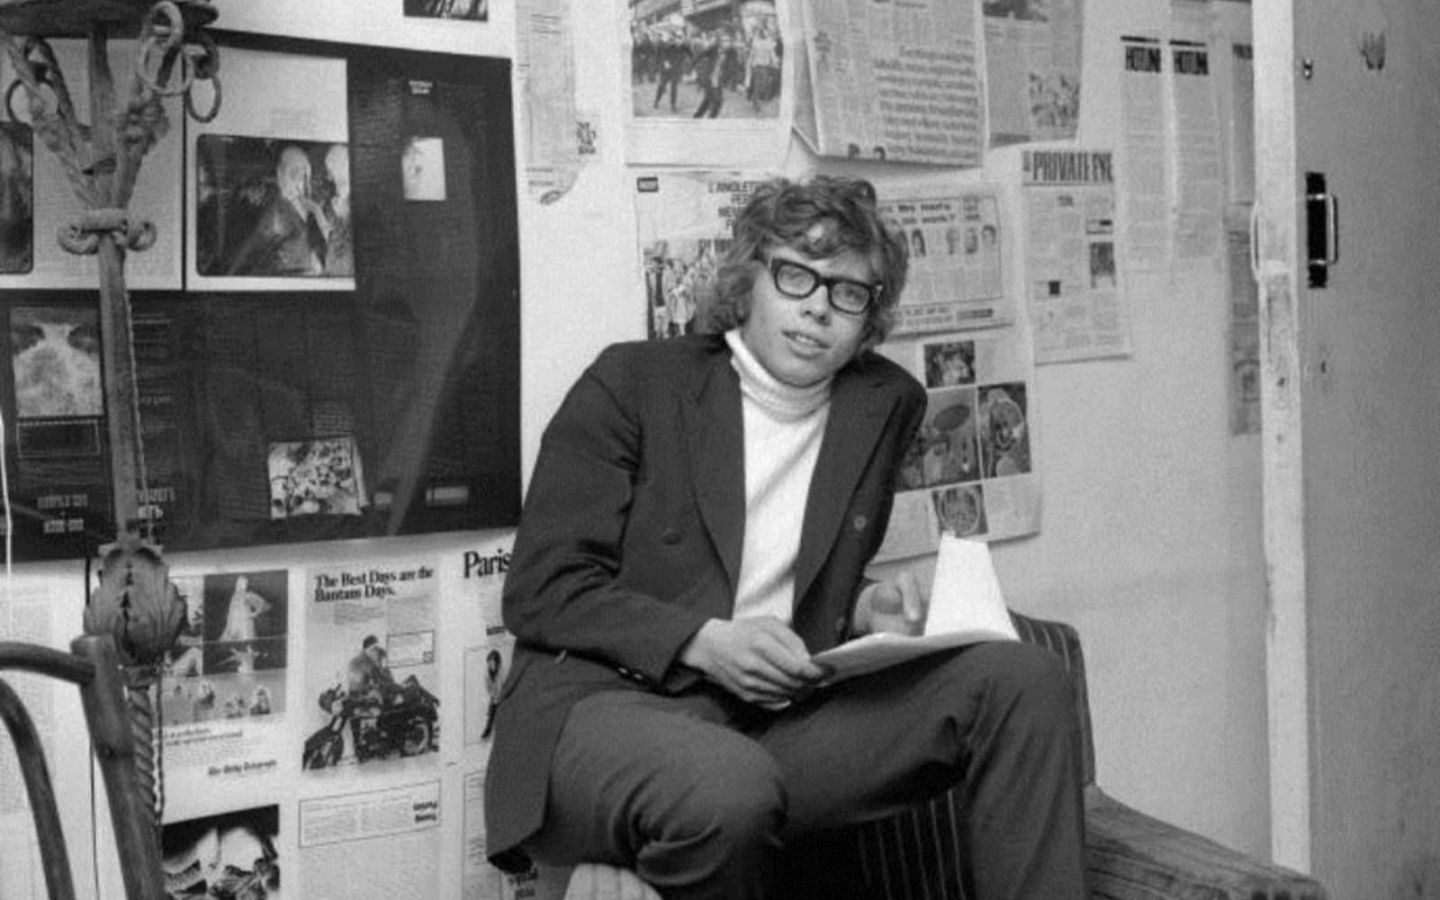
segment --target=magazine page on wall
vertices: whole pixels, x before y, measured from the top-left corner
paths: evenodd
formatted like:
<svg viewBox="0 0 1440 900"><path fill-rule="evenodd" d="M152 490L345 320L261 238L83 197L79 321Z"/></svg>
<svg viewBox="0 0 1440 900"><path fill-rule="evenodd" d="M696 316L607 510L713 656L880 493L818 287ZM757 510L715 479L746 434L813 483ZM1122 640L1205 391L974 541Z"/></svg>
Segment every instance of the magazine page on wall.
<svg viewBox="0 0 1440 900"><path fill-rule="evenodd" d="M989 116L989 139L992 147L1028 142L1074 139L1077 133L1081 100L1081 76L1084 0L986 0L982 3L986 65L985 71Z"/></svg>
<svg viewBox="0 0 1440 900"><path fill-rule="evenodd" d="M274 899L281 891L309 898L381 899L399 897L492 900L515 896L510 880L484 860L483 785L499 686L508 672L513 641L500 621L500 594L514 539L509 530L480 530L460 541L444 536L336 545L323 564L313 564L313 547L232 551L219 568L207 564L214 554L175 554L172 571L189 611L178 644L166 659L161 689L166 796L162 837L166 875L174 893Z"/></svg>
<svg viewBox="0 0 1440 900"><path fill-rule="evenodd" d="M886 181L878 185L880 211L905 240L909 251L909 277L897 313L893 337L959 329L1013 324L1018 316L1018 304L1003 291L1012 263L1006 253L1009 217L1003 214L1001 189L995 185L965 185L936 182Z"/></svg>
<svg viewBox="0 0 1440 900"><path fill-rule="evenodd" d="M99 289L95 256L71 254L60 246L56 234L79 221L86 208L66 175L61 160L33 133L25 90L12 90L0 121L0 288L78 288ZM163 98L162 102L169 128L143 158L127 211L131 220L151 223L155 227L156 242L142 251L129 251L125 258L125 277L128 288L178 289L181 282L181 192L178 178L182 149L180 121L184 116L181 97ZM80 121L89 121L90 94L85 41L56 40L49 42ZM108 45L108 58L118 97L129 87L135 67L134 42L118 39ZM11 61L0 56L0 84L17 84Z"/></svg>
<svg viewBox="0 0 1440 900"><path fill-rule="evenodd" d="M301 56L237 48L224 48L226 92L218 116L209 123L188 123L187 287L202 290L353 290L355 273L350 205L351 184L345 60Z"/></svg>
<svg viewBox="0 0 1440 900"><path fill-rule="evenodd" d="M620 4L621 89L628 94L627 160L633 164L674 165L775 169L786 156L793 117L794 51L798 38L787 3L774 0L751 0L741 3L658 4L644 0L614 0Z"/></svg>
<svg viewBox="0 0 1440 900"><path fill-rule="evenodd" d="M655 172L636 176L636 203L639 261L644 287L643 313L649 339L663 339L693 333L698 330L697 312L707 304L706 292L714 293L717 265L732 240L734 218L746 204L755 188L766 181L764 173L714 172Z"/></svg>
<svg viewBox="0 0 1440 900"><path fill-rule="evenodd" d="M943 534L991 542L1035 533L1040 529L1043 497L1041 470L1038 458L1037 404L1032 342L1024 319L1008 326L967 330L883 343L879 351L909 369L927 388L928 408L920 430L906 454L898 477L895 503L885 540L875 559L890 560L934 552Z"/></svg>

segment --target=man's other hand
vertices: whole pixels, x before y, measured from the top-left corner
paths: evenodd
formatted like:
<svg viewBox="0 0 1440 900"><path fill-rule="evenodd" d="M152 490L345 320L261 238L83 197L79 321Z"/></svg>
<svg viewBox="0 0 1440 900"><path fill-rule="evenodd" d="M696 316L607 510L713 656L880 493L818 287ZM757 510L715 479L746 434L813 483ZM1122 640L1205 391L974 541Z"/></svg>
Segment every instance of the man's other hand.
<svg viewBox="0 0 1440 900"><path fill-rule="evenodd" d="M771 708L782 708L793 700L799 692L813 685L825 676L825 671L811 661L809 651L800 637L784 623L773 617L756 617L734 620L710 619L700 628L680 653L680 662L704 673L709 679L743 700Z"/></svg>
<svg viewBox="0 0 1440 900"><path fill-rule="evenodd" d="M853 622L856 634L867 634L884 632L909 635L923 634L928 612L929 595L913 571L905 570L889 580L870 584L863 589L857 601Z"/></svg>

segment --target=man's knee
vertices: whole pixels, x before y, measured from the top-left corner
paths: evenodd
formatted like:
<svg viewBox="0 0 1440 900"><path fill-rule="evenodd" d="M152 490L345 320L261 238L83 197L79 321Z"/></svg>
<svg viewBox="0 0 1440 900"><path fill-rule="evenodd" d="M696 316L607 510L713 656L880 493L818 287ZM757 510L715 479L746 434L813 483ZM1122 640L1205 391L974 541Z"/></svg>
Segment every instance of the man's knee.
<svg viewBox="0 0 1440 900"><path fill-rule="evenodd" d="M786 797L781 770L768 755L759 751L702 772L694 772L694 782L676 798L671 838L698 840L717 840L724 843L741 845L772 840L784 824L786 813Z"/></svg>
<svg viewBox="0 0 1440 900"><path fill-rule="evenodd" d="M636 865L641 877L662 890L706 884L736 884L765 878L773 867L780 844L779 833L785 821L786 798L780 771L770 757L760 754L744 765L733 759L728 764L696 773L689 787L675 796L668 812L640 839Z"/></svg>
<svg viewBox="0 0 1440 900"><path fill-rule="evenodd" d="M1058 655L1038 645L1022 642L999 642L977 646L972 650L983 655L983 670L992 699L1038 722L1048 722L1068 727L1074 714L1075 697L1073 676Z"/></svg>

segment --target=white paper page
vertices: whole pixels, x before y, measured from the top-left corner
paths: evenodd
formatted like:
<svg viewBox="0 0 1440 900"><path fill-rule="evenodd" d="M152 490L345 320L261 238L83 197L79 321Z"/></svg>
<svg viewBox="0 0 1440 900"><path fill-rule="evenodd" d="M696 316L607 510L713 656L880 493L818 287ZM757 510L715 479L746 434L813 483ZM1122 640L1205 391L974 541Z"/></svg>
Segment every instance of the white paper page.
<svg viewBox="0 0 1440 900"><path fill-rule="evenodd" d="M1001 591L988 544L947 535L941 538L930 596L929 613L923 635L911 636L884 633L868 635L814 656L813 661L832 670L826 684L870 672L941 650L986 641L1019 640Z"/></svg>

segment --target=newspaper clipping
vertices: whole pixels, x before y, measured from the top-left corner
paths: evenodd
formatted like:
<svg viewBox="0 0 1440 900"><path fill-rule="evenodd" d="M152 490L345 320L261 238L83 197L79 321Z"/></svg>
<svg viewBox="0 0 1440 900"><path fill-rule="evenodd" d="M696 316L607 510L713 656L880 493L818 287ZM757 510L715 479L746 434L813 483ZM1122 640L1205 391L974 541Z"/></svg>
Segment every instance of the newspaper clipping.
<svg viewBox="0 0 1440 900"><path fill-rule="evenodd" d="M582 119L577 111L572 17L569 0L521 0L517 5L516 73L520 104L523 117L526 178L531 194L544 203L554 202L568 192L585 163L597 154L597 135L594 121Z"/></svg>
<svg viewBox="0 0 1440 900"><path fill-rule="evenodd" d="M797 74L797 131L820 156L913 162L962 167L978 167L983 161L985 106L980 74L980 18L975 4L953 0L895 3L870 0L803 0L805 63Z"/></svg>
<svg viewBox="0 0 1440 900"><path fill-rule="evenodd" d="M1125 200L1125 239L1127 266L1133 271L1155 271L1165 269L1169 261L1171 229L1168 187L1171 169L1167 149L1166 106L1164 86L1164 49L1159 39L1153 36L1134 35L1120 37L1124 66L1121 78L1121 104L1124 171L1123 196Z"/></svg>
<svg viewBox="0 0 1440 900"><path fill-rule="evenodd" d="M188 609L178 647L167 658L158 688L164 797L163 858L170 898L275 898L282 892L309 900L405 900L510 900L535 895L535 876L507 877L485 859L483 789L497 687L508 673L513 642L501 620L501 592L514 534L494 530L446 548L377 555L372 545L337 546L337 557L322 567L203 569L179 556L171 575ZM62 817L85 845L112 846L104 818L93 819L88 744L63 738L85 730L78 694L23 675L12 682L31 710L52 766ZM0 638L64 647L77 631L84 597L82 566L37 580L17 574L13 590L0 597ZM43 896L43 875L13 753L0 757L0 896ZM122 895L119 864L112 851L74 857L80 885L98 884L100 898ZM466 711L451 718L456 727L440 730L439 709Z"/></svg>
<svg viewBox="0 0 1440 900"><path fill-rule="evenodd" d="M275 569L203 574L177 573L171 578L187 606L187 618L174 649L167 655L159 693L169 790L177 796L201 796L221 790L243 790L273 779L284 758L285 725L291 718L287 686L290 652L288 570Z"/></svg>
<svg viewBox="0 0 1440 900"><path fill-rule="evenodd" d="M1132 347L1131 326L1119 280L1115 236L1115 196L1113 154L1109 151L1065 150L1026 151L1022 155L1026 224L1026 269L1037 364L1130 354Z"/></svg>
<svg viewBox="0 0 1440 900"><path fill-rule="evenodd" d="M487 860L484 812L484 789L500 685L509 674L515 640L503 625L501 592L511 556L511 542L508 538L479 545L462 555L462 582L455 594L465 612L463 693L464 701L464 753L462 834L461 895L464 900L507 900L534 896L534 873L507 876Z"/></svg>
<svg viewBox="0 0 1440 900"><path fill-rule="evenodd" d="M1037 532L1041 509L1041 484L1034 457L1033 367L1028 341L1021 327L987 329L932 336L919 341L882 345L882 351L916 375L927 388L928 406L922 426L902 465L892 519L877 560L904 558L935 551L942 532L973 539L994 540Z"/></svg>
<svg viewBox="0 0 1440 900"><path fill-rule="evenodd" d="M440 725L437 656L438 601L435 563L410 560L399 564L363 564L313 570L308 577L306 683L301 705L313 730L304 742L302 766L312 772L346 765L423 764L438 747Z"/></svg>
<svg viewBox="0 0 1440 900"><path fill-rule="evenodd" d="M510 558L509 544L492 547L487 554L477 551L467 552L464 559L465 605L475 610L466 614L468 620L475 623L476 632L466 638L463 679L464 707L464 743L467 748L479 747L479 759L488 760L489 742L492 737L500 687L508 675L513 652L514 638L503 625L501 603L501 589Z"/></svg>
<svg viewBox="0 0 1440 900"><path fill-rule="evenodd" d="M1216 81L1211 69L1211 55L1208 43L1200 40L1171 39L1170 46L1173 73L1171 81L1174 137L1174 191L1176 216L1174 258L1176 262L1215 259L1220 253L1221 221L1225 192Z"/></svg>
<svg viewBox="0 0 1440 900"><path fill-rule="evenodd" d="M995 188L960 189L952 186L883 184L878 186L880 211L904 237L909 247L910 268L907 284L899 307L894 335L906 335L1013 323L1015 316L1014 305L1005 299L1000 206Z"/></svg>
<svg viewBox="0 0 1440 900"><path fill-rule="evenodd" d="M1074 139L1078 125L1081 93L1083 0L984 0L983 6L990 145L994 147L1023 142Z"/></svg>
<svg viewBox="0 0 1440 900"><path fill-rule="evenodd" d="M628 4L621 56L628 62L624 75L631 98L631 120L627 135L627 158L631 163L760 167L778 164L787 150L792 118L794 61L786 5L769 0L749 0L745 3L707 2L662 3L655 0L615 0Z"/></svg>
<svg viewBox="0 0 1440 900"><path fill-rule="evenodd" d="M442 820L442 782L434 780L383 789L307 799L299 803L298 834L303 877L301 895L310 900L390 900L441 896Z"/></svg>
<svg viewBox="0 0 1440 900"><path fill-rule="evenodd" d="M1228 382L1231 433L1236 435L1261 432L1260 382L1261 378L1259 307L1258 287L1251 268L1252 248L1248 223L1238 216L1226 225L1226 239L1229 304L1229 341L1230 375Z"/></svg>
<svg viewBox="0 0 1440 900"><path fill-rule="evenodd" d="M681 172L637 176L636 203L640 266L643 277L647 335L653 339L673 337L689 333L698 325L694 317L706 291L714 291L717 262L732 238L733 220L765 178L757 174Z"/></svg>

